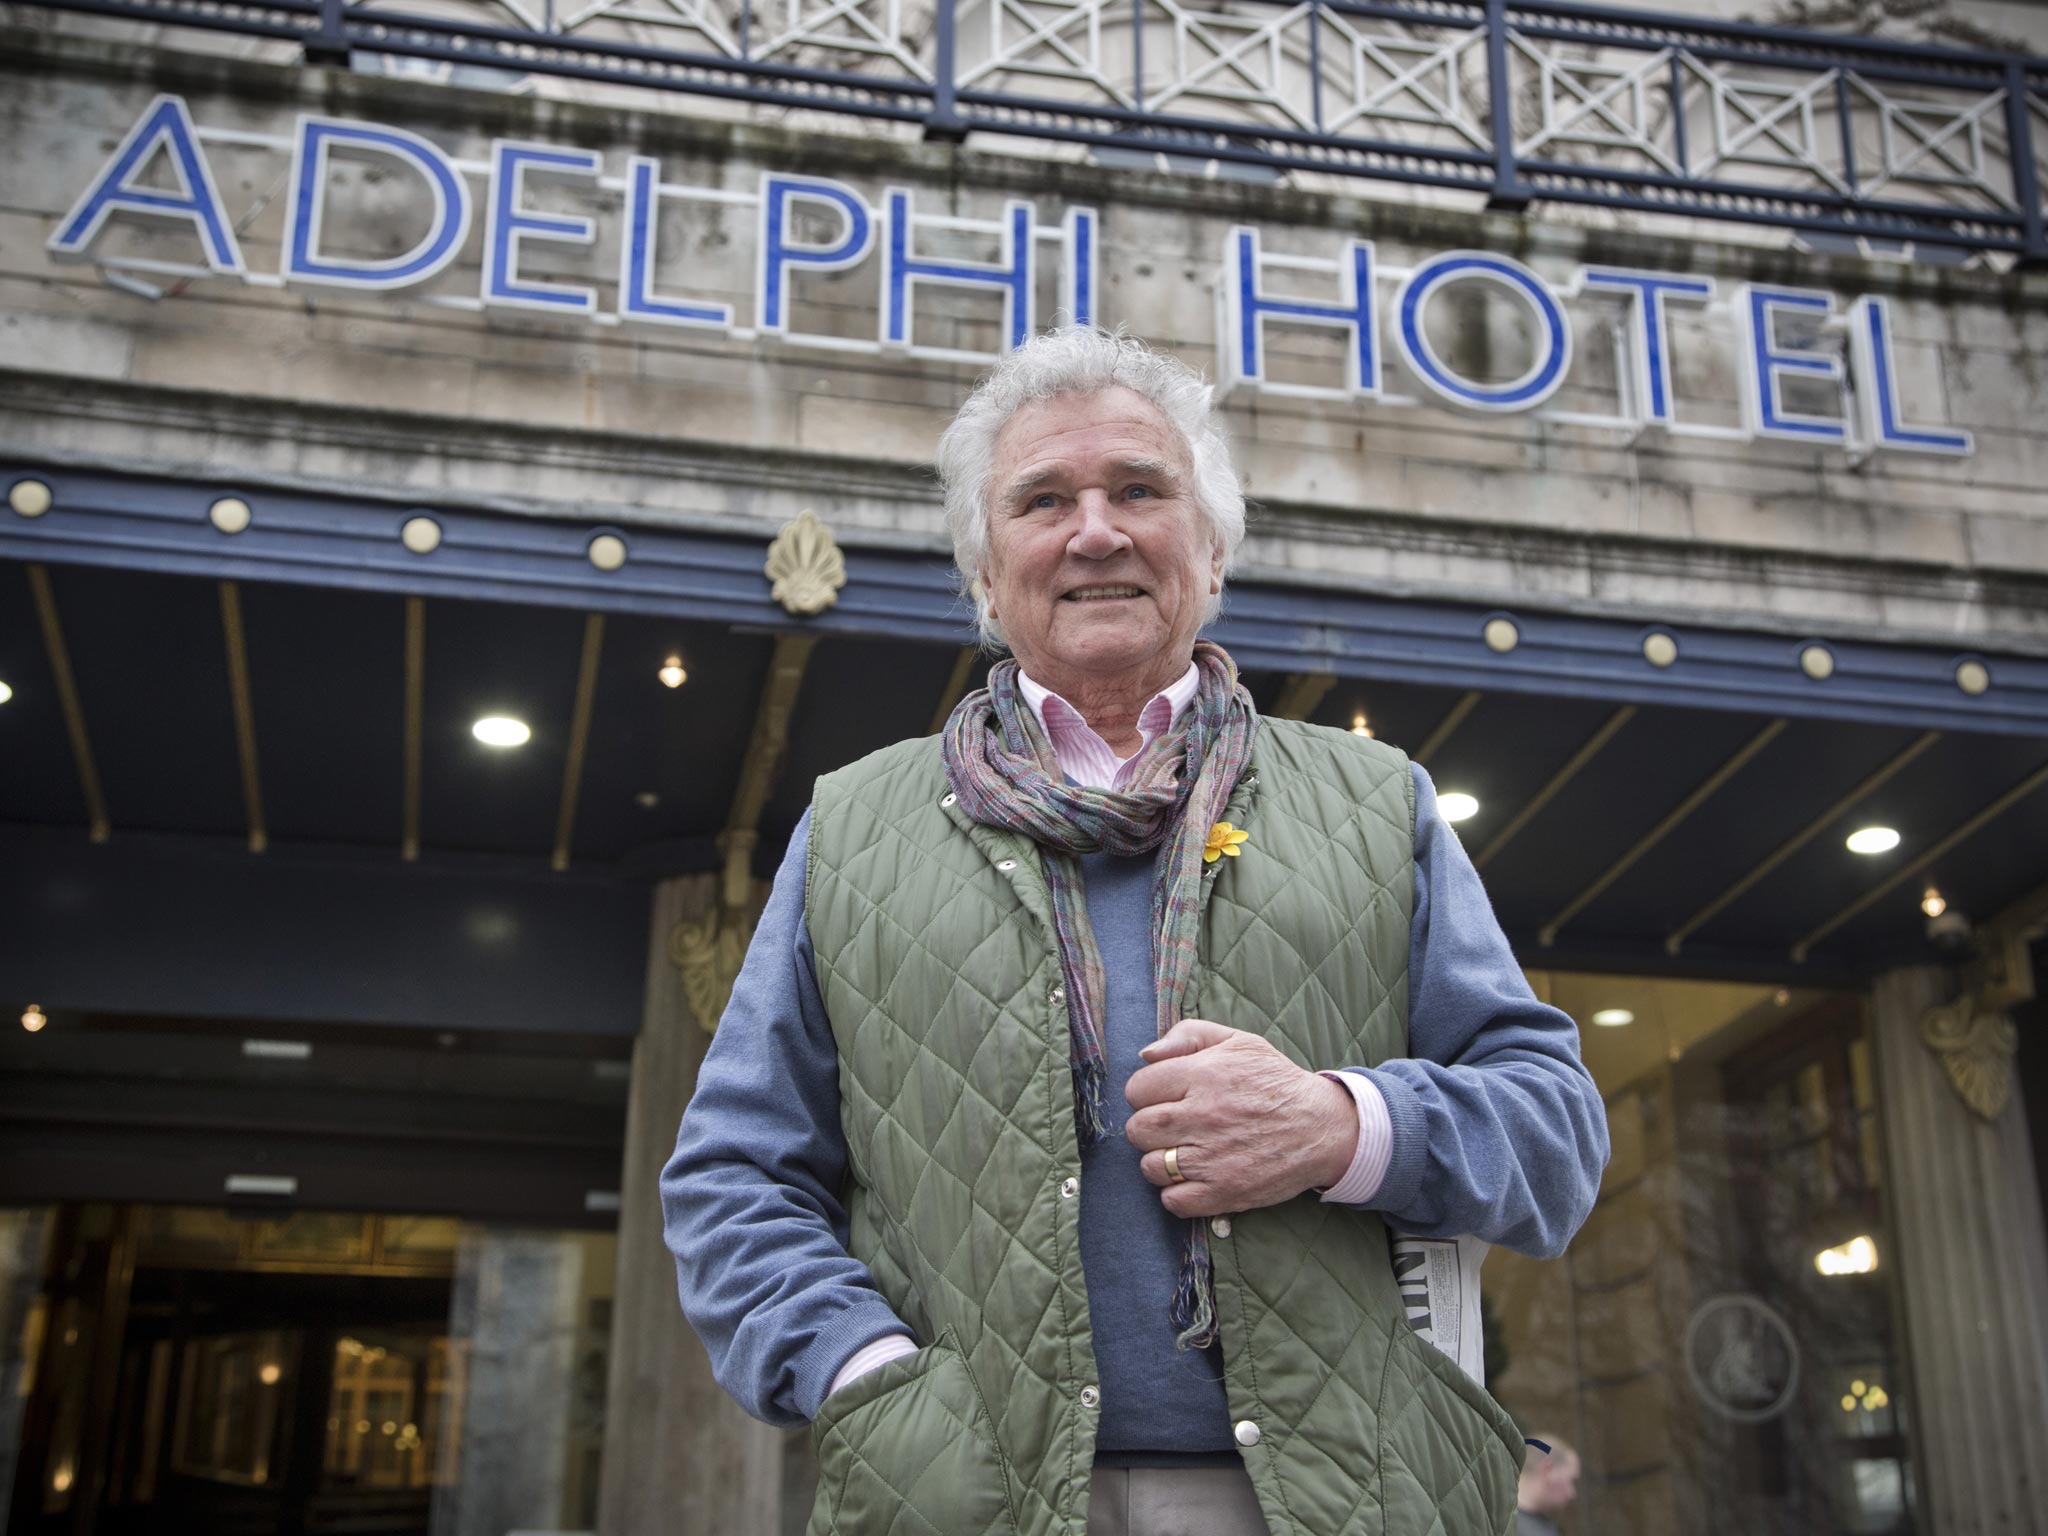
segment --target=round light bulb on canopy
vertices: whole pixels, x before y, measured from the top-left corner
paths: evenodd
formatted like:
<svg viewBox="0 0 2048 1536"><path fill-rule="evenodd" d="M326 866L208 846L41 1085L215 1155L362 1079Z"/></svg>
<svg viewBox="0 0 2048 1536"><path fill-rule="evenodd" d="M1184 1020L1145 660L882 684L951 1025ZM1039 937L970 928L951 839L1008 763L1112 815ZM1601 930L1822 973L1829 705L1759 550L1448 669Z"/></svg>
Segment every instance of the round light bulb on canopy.
<svg viewBox="0 0 2048 1536"><path fill-rule="evenodd" d="M1442 793L1438 797L1438 808L1445 821L1456 823L1466 821L1479 812L1479 802L1471 794L1455 791Z"/></svg>
<svg viewBox="0 0 2048 1536"><path fill-rule="evenodd" d="M497 748L513 748L524 744L531 739L531 731L524 721L505 716L487 716L476 721L472 729L476 739L485 744Z"/></svg>

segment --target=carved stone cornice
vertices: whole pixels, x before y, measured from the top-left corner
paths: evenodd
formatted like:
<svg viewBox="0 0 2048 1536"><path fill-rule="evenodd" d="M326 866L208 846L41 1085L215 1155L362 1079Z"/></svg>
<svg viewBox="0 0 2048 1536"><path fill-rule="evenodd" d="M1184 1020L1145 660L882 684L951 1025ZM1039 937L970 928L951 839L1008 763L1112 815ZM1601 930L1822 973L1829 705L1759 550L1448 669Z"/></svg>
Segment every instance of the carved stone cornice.
<svg viewBox="0 0 2048 1536"><path fill-rule="evenodd" d="M1951 1083L1968 1108L1987 1122L1998 1118L2009 1098L2017 1046L2017 1029L2008 1014L1984 1009L1979 994L1966 994L1954 1002L1931 1009L1920 1020L1921 1039L1937 1054Z"/></svg>
<svg viewBox="0 0 2048 1536"><path fill-rule="evenodd" d="M691 1015L707 1034L714 1032L728 1002L753 932L754 920L743 911L721 906L699 920L679 923L669 937L668 956L681 974L684 998Z"/></svg>
<svg viewBox="0 0 2048 1536"><path fill-rule="evenodd" d="M1954 1001L1928 1009L1919 1022L1920 1037L1940 1060L1953 1087L1971 1111L1988 1122L1998 1119L2010 1097L2019 1032L2008 1010L2036 995L2030 946L2048 920L2048 899L2038 892L1985 925L1965 978L1965 990Z"/></svg>

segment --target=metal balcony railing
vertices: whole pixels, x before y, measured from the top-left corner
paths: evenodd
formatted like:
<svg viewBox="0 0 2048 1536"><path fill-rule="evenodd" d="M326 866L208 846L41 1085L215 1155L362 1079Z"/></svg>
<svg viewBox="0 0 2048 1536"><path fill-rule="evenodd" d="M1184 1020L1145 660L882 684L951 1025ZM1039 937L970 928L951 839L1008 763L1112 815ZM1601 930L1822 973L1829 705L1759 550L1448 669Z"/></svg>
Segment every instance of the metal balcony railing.
<svg viewBox="0 0 2048 1536"><path fill-rule="evenodd" d="M1562 202L1762 224L1840 236L2047 258L2037 167L2048 124L2048 59L1614 9L1561 0L829 0L29 0L48 8L295 40L312 61L333 62L362 51L905 122L943 139L983 132L1469 190L1500 208Z"/></svg>

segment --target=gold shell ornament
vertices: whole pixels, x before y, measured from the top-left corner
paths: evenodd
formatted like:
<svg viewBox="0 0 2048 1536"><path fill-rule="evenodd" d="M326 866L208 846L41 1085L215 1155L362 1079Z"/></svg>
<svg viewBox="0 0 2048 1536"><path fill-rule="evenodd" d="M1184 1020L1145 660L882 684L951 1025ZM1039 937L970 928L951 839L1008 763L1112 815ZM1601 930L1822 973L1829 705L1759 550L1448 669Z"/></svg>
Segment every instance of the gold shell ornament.
<svg viewBox="0 0 2048 1536"><path fill-rule="evenodd" d="M783 528L769 548L763 572L772 583L771 596L792 615L812 616L836 604L838 592L846 583L844 559L831 532L807 508Z"/></svg>
<svg viewBox="0 0 2048 1536"><path fill-rule="evenodd" d="M1921 1020L1922 1039L1939 1056L1953 1086L1968 1107L1986 1121L1996 1120L2008 1100L2017 1045L2017 1030L2012 1020L2002 1012L1979 1011L1979 999L1970 994L1954 1002L1931 1010Z"/></svg>

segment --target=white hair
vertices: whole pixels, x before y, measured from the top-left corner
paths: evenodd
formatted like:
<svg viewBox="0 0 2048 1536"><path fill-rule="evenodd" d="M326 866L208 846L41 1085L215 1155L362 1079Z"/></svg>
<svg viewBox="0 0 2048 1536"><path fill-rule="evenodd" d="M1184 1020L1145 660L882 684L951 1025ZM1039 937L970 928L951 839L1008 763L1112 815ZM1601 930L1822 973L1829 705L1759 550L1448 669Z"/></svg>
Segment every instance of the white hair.
<svg viewBox="0 0 2048 1536"><path fill-rule="evenodd" d="M977 580L988 556L991 508L989 504L997 438L1015 413L1029 403L1065 395L1090 395L1122 386L1159 408L1180 436L1192 462L1192 501L1222 552L1226 571L1245 533L1245 501L1227 441L1215 419L1212 389L1194 369L1134 338L1097 327L1069 325L1041 334L1005 356L974 391L940 438L935 460L962 590L976 600L978 630L985 647L1001 646L1002 636ZM1213 619L1220 606L1220 592L1204 619Z"/></svg>

